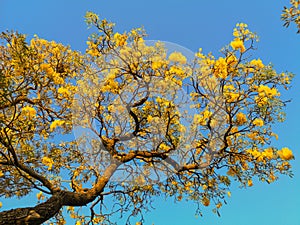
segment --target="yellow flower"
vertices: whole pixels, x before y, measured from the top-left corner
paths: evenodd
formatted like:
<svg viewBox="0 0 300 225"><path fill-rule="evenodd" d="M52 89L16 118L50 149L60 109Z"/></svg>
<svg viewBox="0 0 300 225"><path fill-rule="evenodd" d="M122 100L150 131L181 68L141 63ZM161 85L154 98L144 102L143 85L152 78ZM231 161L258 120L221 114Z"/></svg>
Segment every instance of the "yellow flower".
<svg viewBox="0 0 300 225"><path fill-rule="evenodd" d="M264 64L263 64L261 59L254 59L249 63L259 69L263 68L264 66Z"/></svg>
<svg viewBox="0 0 300 225"><path fill-rule="evenodd" d="M62 95L62 96L66 98L70 95L70 91L66 88L65 87L62 87L58 88L58 93Z"/></svg>
<svg viewBox="0 0 300 225"><path fill-rule="evenodd" d="M29 116L27 117L32 118L36 116L36 110L32 107L30 106L26 106L22 108L22 112L24 112L26 116Z"/></svg>
<svg viewBox="0 0 300 225"><path fill-rule="evenodd" d="M263 156L269 159L272 159L274 155L273 150L272 148L267 148L267 150L266 148L262 154Z"/></svg>
<svg viewBox="0 0 300 225"><path fill-rule="evenodd" d="M266 96L271 98L275 96L280 96L280 93L278 93L276 88L271 88L265 85L260 85L257 89L259 97L263 97Z"/></svg>
<svg viewBox="0 0 300 225"><path fill-rule="evenodd" d="M62 120L56 120L52 122L50 126L50 131L53 132L51 131L55 130L55 128L64 124L66 122Z"/></svg>
<svg viewBox="0 0 300 225"><path fill-rule="evenodd" d="M228 197L231 197L231 192L229 190L227 193Z"/></svg>
<svg viewBox="0 0 300 225"><path fill-rule="evenodd" d="M181 64L185 64L187 61L186 57L179 52L174 52L169 55L169 60L175 62L177 62Z"/></svg>
<svg viewBox="0 0 300 225"><path fill-rule="evenodd" d="M263 126L264 125L264 121L262 119L258 118L256 118L255 120L254 118L253 125L258 126Z"/></svg>
<svg viewBox="0 0 300 225"><path fill-rule="evenodd" d="M256 96L255 99L256 104L261 107L268 103L268 98L266 97L260 97Z"/></svg>
<svg viewBox="0 0 300 225"><path fill-rule="evenodd" d="M0 202L0 209L3 205L2 202Z"/></svg>
<svg viewBox="0 0 300 225"><path fill-rule="evenodd" d="M235 176L236 174L235 170L232 168L231 168L227 171L227 175L231 176Z"/></svg>
<svg viewBox="0 0 300 225"><path fill-rule="evenodd" d="M247 183L249 187L253 186L253 183L251 179L247 181Z"/></svg>
<svg viewBox="0 0 300 225"><path fill-rule="evenodd" d="M217 60L216 61L214 65L214 73L215 77L224 79L228 76L228 72L227 69L228 65L226 61L227 60L222 57L221 57Z"/></svg>
<svg viewBox="0 0 300 225"><path fill-rule="evenodd" d="M40 192L36 194L38 200L41 200L42 199L43 201L44 197L44 196L42 192Z"/></svg>
<svg viewBox="0 0 300 225"><path fill-rule="evenodd" d="M251 150L247 150L247 153L251 154L253 157L259 159L257 158L261 158L261 154L262 156L261 152L260 152L256 149L249 149Z"/></svg>
<svg viewBox="0 0 300 225"><path fill-rule="evenodd" d="M234 54L230 54L226 59L227 64L231 66L235 66L238 61L235 55Z"/></svg>
<svg viewBox="0 0 300 225"><path fill-rule="evenodd" d="M231 46L234 50L238 50L239 49L242 53L245 52L246 49L245 48L243 41L238 38L235 38L234 41L233 40L230 44Z"/></svg>
<svg viewBox="0 0 300 225"><path fill-rule="evenodd" d="M160 149L161 149L165 151L171 150L169 149L171 148L164 143L162 143L161 145L160 143L160 147L159 145Z"/></svg>
<svg viewBox="0 0 300 225"><path fill-rule="evenodd" d="M47 166L48 166L48 170L51 170L53 166L54 162L53 159L50 158L46 156L45 155L42 159L42 163Z"/></svg>
<svg viewBox="0 0 300 225"><path fill-rule="evenodd" d="M50 64L41 64L40 67L41 70L45 71L47 75L52 75L54 73L54 69L52 68Z"/></svg>
<svg viewBox="0 0 300 225"><path fill-rule="evenodd" d="M236 122L238 125L242 125L246 123L247 121L246 115L240 112L240 114L239 112L236 116Z"/></svg>
<svg viewBox="0 0 300 225"><path fill-rule="evenodd" d="M203 197L202 202L203 205L205 206L209 206L210 205L210 201L207 197Z"/></svg>
<svg viewBox="0 0 300 225"><path fill-rule="evenodd" d="M239 99L240 95L239 93L227 92L229 93L225 93L225 95L227 99L226 99L228 103L231 103L237 101Z"/></svg>
<svg viewBox="0 0 300 225"><path fill-rule="evenodd" d="M162 67L164 64L162 61L153 61L151 67L153 70L156 70Z"/></svg>
<svg viewBox="0 0 300 225"><path fill-rule="evenodd" d="M147 116L147 121L150 122L153 120L153 117L150 115Z"/></svg>
<svg viewBox="0 0 300 225"><path fill-rule="evenodd" d="M290 160L294 158L294 157L292 152L289 148L285 147L283 148L277 152L278 156L283 160Z"/></svg>
<svg viewBox="0 0 300 225"><path fill-rule="evenodd" d="M125 34L121 34L117 32L117 33L114 34L114 36L115 42L117 46L121 46L126 45L127 35Z"/></svg>

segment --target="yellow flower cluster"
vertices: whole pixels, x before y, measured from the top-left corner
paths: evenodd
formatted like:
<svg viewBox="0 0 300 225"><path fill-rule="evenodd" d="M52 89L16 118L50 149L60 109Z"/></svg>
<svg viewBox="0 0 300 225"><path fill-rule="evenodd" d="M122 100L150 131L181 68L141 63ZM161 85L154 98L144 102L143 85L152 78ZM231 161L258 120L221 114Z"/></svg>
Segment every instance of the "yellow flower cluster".
<svg viewBox="0 0 300 225"><path fill-rule="evenodd" d="M276 88L271 88L267 86L263 85L260 85L258 88L259 97L260 96L267 96L269 97L280 96L280 93L278 93Z"/></svg>
<svg viewBox="0 0 300 225"><path fill-rule="evenodd" d="M122 46L126 45L127 35L125 34L121 34L117 32L117 33L114 34L114 39L117 47L118 46Z"/></svg>
<svg viewBox="0 0 300 225"><path fill-rule="evenodd" d="M260 134L256 131L254 131L252 132L247 134L247 137L251 139L251 140L258 141L262 143L266 142L265 141L265 140L264 136L258 135Z"/></svg>
<svg viewBox="0 0 300 225"><path fill-rule="evenodd" d="M50 158L46 156L45 155L42 159L42 163L47 166L48 166L48 170L51 170L53 166L54 162L53 159Z"/></svg>
<svg viewBox="0 0 300 225"><path fill-rule="evenodd" d="M200 114L195 114L194 117L194 122L203 126L207 125L207 120L212 116L212 112L208 111L209 110L205 110L199 115Z"/></svg>
<svg viewBox="0 0 300 225"><path fill-rule="evenodd" d="M240 39L239 38L235 38L234 41L233 41L230 43L231 47L235 50L240 50L241 54L242 53L246 51L245 45L244 47L244 42Z"/></svg>
<svg viewBox="0 0 300 225"><path fill-rule="evenodd" d="M48 64L44 63L46 64L41 64L40 67L41 70L45 71L47 75L52 75L54 73L54 69L52 68L50 64Z"/></svg>
<svg viewBox="0 0 300 225"><path fill-rule="evenodd" d="M209 198L205 197L203 197L202 202L203 205L205 206L209 206L210 205L210 201Z"/></svg>
<svg viewBox="0 0 300 225"><path fill-rule="evenodd" d="M182 68L181 68L177 66L171 66L169 70L168 72L167 70L167 75L176 75L182 78L184 78L186 74L185 73Z"/></svg>
<svg viewBox="0 0 300 225"><path fill-rule="evenodd" d="M250 63L251 65L259 69L263 68L264 66L264 64L263 64L261 59L253 59Z"/></svg>
<svg viewBox="0 0 300 225"><path fill-rule="evenodd" d="M234 54L230 54L230 55L226 57L226 61L229 66L235 66L238 61L235 55Z"/></svg>
<svg viewBox="0 0 300 225"><path fill-rule="evenodd" d="M292 152L289 148L285 147L283 148L277 152L278 155L281 159L286 160L290 160L294 158L294 157Z"/></svg>
<svg viewBox="0 0 300 225"><path fill-rule="evenodd" d="M64 87L60 87L59 89L58 87L58 93L62 95L62 96L66 98L69 97L70 93L69 89L68 89Z"/></svg>
<svg viewBox="0 0 300 225"><path fill-rule="evenodd" d="M234 37L239 38L246 36L252 33L247 29L248 25L244 23L237 23L236 26L236 28L234 28L233 35Z"/></svg>
<svg viewBox="0 0 300 225"><path fill-rule="evenodd" d="M240 95L239 93L234 92L234 88L235 89L233 85L224 85L224 95L228 103L231 103L237 101L239 99Z"/></svg>
<svg viewBox="0 0 300 225"><path fill-rule="evenodd" d="M270 160L274 158L274 152L272 148L267 148L262 152L258 151L255 147L254 149L247 150L247 154L248 153L253 156L256 160L260 162L265 161L265 159L266 159Z"/></svg>
<svg viewBox="0 0 300 225"><path fill-rule="evenodd" d="M254 124L252 125L259 126L263 126L264 125L264 121L260 118L255 118L257 119L254 119L252 123Z"/></svg>
<svg viewBox="0 0 300 225"><path fill-rule="evenodd" d="M274 152L272 148L268 148L266 149L262 152L262 156L268 159L273 159L274 157Z"/></svg>
<svg viewBox="0 0 300 225"><path fill-rule="evenodd" d="M227 69L228 65L226 61L227 60L222 57L221 57L217 60L216 61L214 65L214 75L215 77L224 79L228 76L228 72Z"/></svg>
<svg viewBox="0 0 300 225"><path fill-rule="evenodd" d="M154 71L155 70L159 69L163 67L164 64L165 66L165 62L161 61L153 61L151 67Z"/></svg>
<svg viewBox="0 0 300 225"><path fill-rule="evenodd" d="M33 107L29 106L26 106L22 108L22 113L23 113L30 119L35 117L36 115L36 111Z"/></svg>
<svg viewBox="0 0 300 225"><path fill-rule="evenodd" d="M240 112L236 115L236 121L237 125L242 125L246 123L247 121L246 115Z"/></svg>
<svg viewBox="0 0 300 225"><path fill-rule="evenodd" d="M54 131L56 127L61 126L66 122L62 120L56 120L52 122L50 126L50 130L52 133L53 129Z"/></svg>
<svg viewBox="0 0 300 225"><path fill-rule="evenodd" d="M100 56L100 52L99 52L97 44L94 43L90 41L85 42L87 43L88 47L87 54L91 54L90 55L95 57Z"/></svg>
<svg viewBox="0 0 300 225"><path fill-rule="evenodd" d="M101 90L104 92L107 92L118 93L119 89L118 81L117 83L114 79L110 79L108 80L107 80L105 85L103 86Z"/></svg>
<svg viewBox="0 0 300 225"><path fill-rule="evenodd" d="M271 99L276 96L280 96L280 94L277 90L276 88L271 88L265 85L261 85L257 88L258 96L255 97L255 101L258 106L262 106L268 103L268 100Z"/></svg>
<svg viewBox="0 0 300 225"><path fill-rule="evenodd" d="M174 52L169 55L169 60L175 62L182 64L185 64L187 61L186 57L179 52Z"/></svg>
<svg viewBox="0 0 300 225"><path fill-rule="evenodd" d="M64 83L64 79L61 77L59 73L55 72L55 71L50 64L45 63L40 65L40 69L44 71L47 75L48 76L52 78L54 83L57 84L62 84Z"/></svg>
<svg viewBox="0 0 300 225"><path fill-rule="evenodd" d="M274 152L273 148L267 148L262 152L258 151L257 149L253 149L247 150L247 154L248 153L254 157L257 161L265 161L265 159L266 159L270 160L275 158L278 157L283 160L290 160L294 158L292 151L289 148L285 147L278 151L277 152L277 156ZM271 176L272 179L270 180L274 180L276 178Z"/></svg>

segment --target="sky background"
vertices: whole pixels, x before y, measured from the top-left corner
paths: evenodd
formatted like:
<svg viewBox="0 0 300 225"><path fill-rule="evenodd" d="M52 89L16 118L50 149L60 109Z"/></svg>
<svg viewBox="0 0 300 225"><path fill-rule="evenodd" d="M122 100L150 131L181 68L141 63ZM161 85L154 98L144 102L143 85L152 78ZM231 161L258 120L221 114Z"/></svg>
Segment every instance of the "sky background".
<svg viewBox="0 0 300 225"><path fill-rule="evenodd" d="M240 0L217 0L213 1L195 0L158 0L146 1L129 0L125 1L115 0L0 0L0 31L15 30L27 34L30 39L36 33L39 37L70 45L72 49L84 52L89 31L84 21L85 11L92 11L107 19L116 23L116 28L120 32L143 26L149 35L149 39L173 42L183 46L195 52L201 47L205 53L211 52L218 56L218 51L232 40L232 31L236 23L241 22L247 23L250 29L259 35L260 41L254 57L262 59L266 65L270 61L278 72L289 71L300 75L300 34L296 35L296 30L294 26L288 29L282 27L283 22L279 19L283 5L288 5L289 1L259 0L246 1ZM300 111L300 79L297 75L293 82L293 87L290 91L281 93L283 98L292 100L286 109L287 117L285 122L276 126L275 130L279 135L279 140L273 144L279 148L288 147L292 149L296 158L292 163L295 178L282 177L276 182L270 185L255 181L252 188L240 189L236 185L231 188L232 196L228 201L228 205L221 208L221 218L214 214L208 209L203 211L204 217L195 218L195 205L184 201L179 204L175 204L171 201L157 200L154 205L156 209L145 215L146 225L199 225L300 225L300 121L299 117ZM19 202L14 200L8 202L1 199L8 208L19 206Z"/></svg>

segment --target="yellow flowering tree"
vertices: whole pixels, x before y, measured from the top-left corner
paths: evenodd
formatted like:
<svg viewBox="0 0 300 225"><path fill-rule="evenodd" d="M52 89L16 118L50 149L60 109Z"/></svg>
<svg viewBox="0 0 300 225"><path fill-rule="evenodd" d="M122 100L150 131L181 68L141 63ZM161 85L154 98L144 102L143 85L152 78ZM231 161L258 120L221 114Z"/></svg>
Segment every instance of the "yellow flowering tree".
<svg viewBox="0 0 300 225"><path fill-rule="evenodd" d="M285 6L283 10L281 15L281 19L284 21L284 25L285 27L289 27L290 24L293 23L297 26L297 33L300 33L300 7L299 9L300 1L298 0L290 0L290 6L288 7Z"/></svg>
<svg viewBox="0 0 300 225"><path fill-rule="evenodd" d="M254 178L270 183L276 180L281 173L291 175L289 160L293 159L293 152L286 147L279 149L272 144L278 137L272 130L272 124L285 120L282 109L286 104L279 92L289 87L292 74L275 72L271 65L264 64L260 58L249 59L253 53L257 36L248 29L246 24L238 24L233 33L233 41L221 50L221 55L216 57L199 50L191 61L180 52L168 53L162 42L158 42L153 45L146 45L144 29L135 29L123 33L115 32L114 25L92 13L87 13L86 18L88 25L96 27L97 32L88 39L86 54L82 55L60 44L35 37L27 44L24 36L17 33L5 33L1 35L0 57L1 61L0 118L0 197L23 197L35 191L38 202L36 206L0 212L0 224L40 224L49 220L49 224L65 224L66 217L74 218L75 224L111 224L115 214L127 215L129 224L132 216L140 216L143 223L142 212L151 206L153 197L163 194L179 202L185 198L197 203L197 212L201 215L201 208L210 206L216 213L230 195L230 182L236 180L243 186L255 186ZM89 211L76 209L88 206Z"/></svg>

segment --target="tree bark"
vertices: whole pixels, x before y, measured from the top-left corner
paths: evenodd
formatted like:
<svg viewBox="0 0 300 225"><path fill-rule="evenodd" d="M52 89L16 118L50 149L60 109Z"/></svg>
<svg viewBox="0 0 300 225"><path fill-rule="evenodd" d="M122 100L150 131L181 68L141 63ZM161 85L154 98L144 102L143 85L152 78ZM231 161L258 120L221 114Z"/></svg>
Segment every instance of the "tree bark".
<svg viewBox="0 0 300 225"><path fill-rule="evenodd" d="M91 195L91 192L81 193L77 193L66 191L60 191L53 194L46 202L39 204L34 207L18 208L6 211L0 212L0 225L37 225L41 224L45 222L56 215L63 206L84 206L95 199L97 195Z"/></svg>
<svg viewBox="0 0 300 225"><path fill-rule="evenodd" d="M106 170L103 175L98 181L93 188L89 189L85 192L76 193L68 191L56 190L52 195L47 201L37 205L34 207L18 208L6 211L0 212L0 225L37 225L41 224L45 222L56 215L63 206L84 206L96 199L97 196L101 195L101 193L118 166L119 166L119 163L112 163Z"/></svg>

